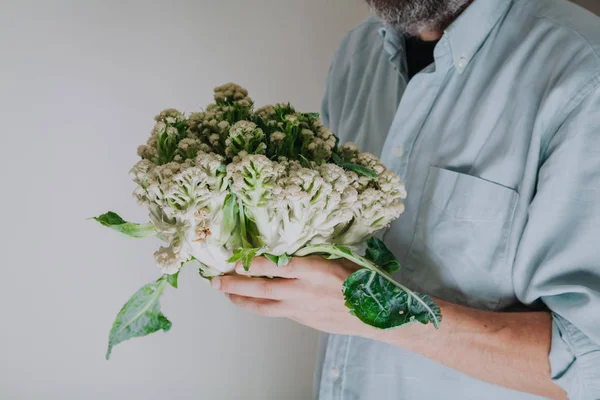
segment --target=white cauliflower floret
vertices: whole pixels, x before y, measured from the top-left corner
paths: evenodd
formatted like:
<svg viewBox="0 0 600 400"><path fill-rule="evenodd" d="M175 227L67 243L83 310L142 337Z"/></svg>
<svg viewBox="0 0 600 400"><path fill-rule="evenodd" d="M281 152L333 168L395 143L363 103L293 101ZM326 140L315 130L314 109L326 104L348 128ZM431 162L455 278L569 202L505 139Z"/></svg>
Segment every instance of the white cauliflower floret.
<svg viewBox="0 0 600 400"><path fill-rule="evenodd" d="M379 174L383 173L386 169L384 165L381 162L379 158L374 155L370 153L360 153L357 158L356 162L359 164L372 170Z"/></svg>
<svg viewBox="0 0 600 400"><path fill-rule="evenodd" d="M158 231L157 236L171 244L156 251L156 259L164 273L176 273L182 263L194 258L210 268L226 273L234 268L228 261L237 248L251 246L264 249L274 255L291 254L310 244L342 244L354 249L375 232L389 224L403 212L406 192L403 182L394 172L387 170L376 155L361 152L354 143L346 143L335 150L344 162L359 165L374 171L378 176L368 176L330 162L336 143L336 136L313 115L298 113L288 104L278 104L251 111L252 102L246 90L234 84L226 84L215 89L215 104L210 104L205 111L191 114L186 121L183 113L173 109L165 110L155 117L156 123L146 145L140 146L137 153L143 158L129 172L137 185L133 196L149 210L151 220Z"/></svg>
<svg viewBox="0 0 600 400"><path fill-rule="evenodd" d="M184 114L173 108L169 108L171 109L166 109L159 113L154 119L159 123L174 124L185 120Z"/></svg>
<svg viewBox="0 0 600 400"><path fill-rule="evenodd" d="M390 170L386 170L379 175L377 179L377 183L382 192L386 193L387 197L404 199L408 196L403 182L399 176Z"/></svg>
<svg viewBox="0 0 600 400"><path fill-rule="evenodd" d="M177 273L181 267L181 264L189 260L185 257L182 254L172 247L160 247L160 249L155 252L154 256L157 263L162 272L162 273L170 275Z"/></svg>
<svg viewBox="0 0 600 400"><path fill-rule="evenodd" d="M189 261L190 255L188 251L188 246L187 246L182 233L180 233L172 239L169 247L160 247L159 250L154 253L155 259L159 267L164 274L172 275L178 272L184 262Z"/></svg>
<svg viewBox="0 0 600 400"><path fill-rule="evenodd" d="M252 122L242 120L233 125L229 131L229 136L225 142L225 154L229 157L233 157L240 154L242 152L249 154L265 154L267 147L266 142L266 137L262 129L258 128L257 125Z"/></svg>
<svg viewBox="0 0 600 400"><path fill-rule="evenodd" d="M343 158L348 162L353 163L357 163L358 156L360 152L358 146L352 142L348 142L341 146L339 150Z"/></svg>

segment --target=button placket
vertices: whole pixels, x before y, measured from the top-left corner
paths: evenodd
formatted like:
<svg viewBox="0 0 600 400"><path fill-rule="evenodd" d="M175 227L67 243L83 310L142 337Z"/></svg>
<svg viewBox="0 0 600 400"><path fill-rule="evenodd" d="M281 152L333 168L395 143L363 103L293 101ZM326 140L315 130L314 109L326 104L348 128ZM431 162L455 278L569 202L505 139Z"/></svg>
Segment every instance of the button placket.
<svg viewBox="0 0 600 400"><path fill-rule="evenodd" d="M342 390L343 380L342 373L348 350L349 343L346 336L330 335L328 341L325 359L323 366L319 398L324 398L341 399L343 395Z"/></svg>

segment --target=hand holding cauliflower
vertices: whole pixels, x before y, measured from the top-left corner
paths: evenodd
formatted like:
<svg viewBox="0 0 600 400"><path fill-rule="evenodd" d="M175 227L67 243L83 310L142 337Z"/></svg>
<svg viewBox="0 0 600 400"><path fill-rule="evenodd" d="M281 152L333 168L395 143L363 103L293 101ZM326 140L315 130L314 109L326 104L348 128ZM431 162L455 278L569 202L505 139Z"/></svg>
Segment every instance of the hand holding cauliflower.
<svg viewBox="0 0 600 400"><path fill-rule="evenodd" d="M130 172L137 186L133 195L149 212L150 223L141 225L126 222L112 212L95 218L103 224L134 237L156 236L167 244L154 253L156 261L164 276L157 281L140 289L122 309L111 331L108 355L114 345L129 338L169 329L171 324L160 311L158 300L167 282L177 287L177 275L182 266L191 261L199 263L201 275L206 278L231 273L239 261L247 268L254 257L262 255L283 267L294 256L321 255L328 258L346 258L363 268L346 280L343 289L347 305L361 321L379 328L389 328L416 321L438 325L441 319L438 307L427 296L411 292L389 276L400 267L392 254L373 234L388 225L403 212L406 193L402 180L370 153L362 153L352 142L341 146L331 131L322 125L316 114L296 112L290 105L279 104L255 110L246 90L234 84L226 84L215 89L214 101L204 112L194 113L187 118L176 109L167 109L155 117L156 124L147 143L137 149L141 159ZM367 241L367 252L364 257L354 254Z"/></svg>

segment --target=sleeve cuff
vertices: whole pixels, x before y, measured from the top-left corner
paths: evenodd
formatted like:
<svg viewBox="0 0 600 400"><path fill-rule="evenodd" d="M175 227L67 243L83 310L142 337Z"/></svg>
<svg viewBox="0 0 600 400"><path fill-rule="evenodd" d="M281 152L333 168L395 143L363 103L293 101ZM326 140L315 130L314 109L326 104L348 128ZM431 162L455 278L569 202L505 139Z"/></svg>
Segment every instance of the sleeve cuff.
<svg viewBox="0 0 600 400"><path fill-rule="evenodd" d="M594 342L567 320L557 314L553 314L552 339L550 355L551 374L553 381L567 393L570 400L595 400L600 399L600 346Z"/></svg>

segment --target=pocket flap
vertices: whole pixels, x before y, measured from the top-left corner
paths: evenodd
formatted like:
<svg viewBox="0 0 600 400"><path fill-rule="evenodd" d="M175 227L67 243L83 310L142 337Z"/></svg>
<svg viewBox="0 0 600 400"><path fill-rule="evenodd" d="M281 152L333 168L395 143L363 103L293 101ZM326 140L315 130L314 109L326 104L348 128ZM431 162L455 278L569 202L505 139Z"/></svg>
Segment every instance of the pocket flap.
<svg viewBox="0 0 600 400"><path fill-rule="evenodd" d="M490 220L505 219L507 215L514 207L518 198L518 193L512 189L484 179L438 167L430 166L424 194L432 205L443 210L448 215L456 219L467 220Z"/></svg>

